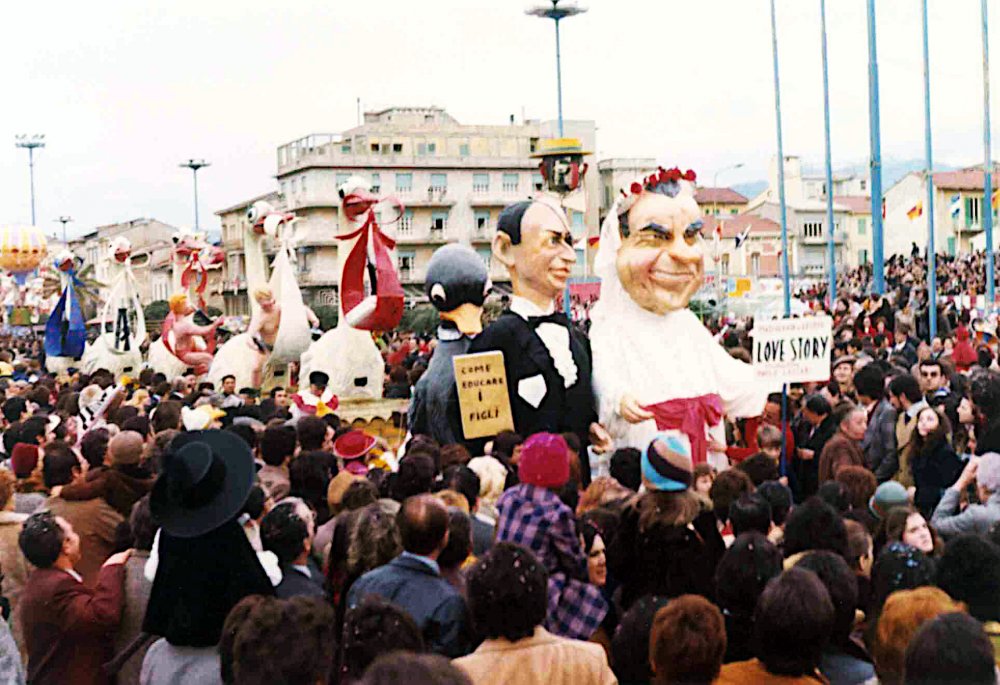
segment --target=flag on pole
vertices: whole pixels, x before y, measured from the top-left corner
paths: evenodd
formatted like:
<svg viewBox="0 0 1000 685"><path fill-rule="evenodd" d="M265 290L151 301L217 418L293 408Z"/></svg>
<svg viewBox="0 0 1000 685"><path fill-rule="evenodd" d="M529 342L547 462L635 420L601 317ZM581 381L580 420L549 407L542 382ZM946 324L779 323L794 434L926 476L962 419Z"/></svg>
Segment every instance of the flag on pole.
<svg viewBox="0 0 1000 685"><path fill-rule="evenodd" d="M594 247L599 245L600 236L593 236L588 238L587 243L589 247Z"/></svg>
<svg viewBox="0 0 1000 685"><path fill-rule="evenodd" d="M907 212L907 216L911 221L922 215L923 208L922 206L922 202L918 201L916 205Z"/></svg>
<svg viewBox="0 0 1000 685"><path fill-rule="evenodd" d="M994 210L998 210L998 205L1000 205L1000 188L993 190L991 197L991 205Z"/></svg>
<svg viewBox="0 0 1000 685"><path fill-rule="evenodd" d="M748 223L744 230L735 238L736 242L736 247L737 249L747 240L752 224Z"/></svg>
<svg viewBox="0 0 1000 685"><path fill-rule="evenodd" d="M960 195L956 195L951 198L950 207L950 214L952 218L957 218L961 211L962 204Z"/></svg>

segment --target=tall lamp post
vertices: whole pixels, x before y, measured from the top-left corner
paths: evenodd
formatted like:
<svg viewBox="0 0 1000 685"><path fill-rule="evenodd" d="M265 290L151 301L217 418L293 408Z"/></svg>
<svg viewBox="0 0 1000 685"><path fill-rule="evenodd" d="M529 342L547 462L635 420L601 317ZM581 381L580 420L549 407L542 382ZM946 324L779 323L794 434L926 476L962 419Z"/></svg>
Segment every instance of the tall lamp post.
<svg viewBox="0 0 1000 685"><path fill-rule="evenodd" d="M717 226L719 222L717 202L718 178L722 173L740 169L745 165L741 162L718 170L713 174L713 190L715 193L713 196L713 218ZM716 301L720 309L720 317L722 304L721 257L720 245L717 240L714 258L716 265Z"/></svg>
<svg viewBox="0 0 1000 685"><path fill-rule="evenodd" d="M66 216L61 216L56 220L62 224L62 230L63 242L68 245L67 234L67 223L73 221L72 217Z"/></svg>
<svg viewBox="0 0 1000 685"><path fill-rule="evenodd" d="M200 169L211 165L203 159L189 159L188 161L179 165L181 167L192 169L193 174L194 204L195 232L200 230L199 225L198 200L198 191L197 172Z"/></svg>
<svg viewBox="0 0 1000 685"><path fill-rule="evenodd" d="M533 6L525 11L527 15L554 20L555 28L556 52L557 82L558 116L559 137L564 137L562 94L561 71L560 21L565 18L575 16L586 12L587 8L578 6L574 3L563 0L549 0L549 4Z"/></svg>
<svg viewBox="0 0 1000 685"><path fill-rule="evenodd" d="M44 134L36 134L29 136L25 134L15 135L15 143L16 147L28 149L29 159L30 193L31 203L31 215L32 225L36 224L34 183L34 170L33 154L35 149L45 147Z"/></svg>

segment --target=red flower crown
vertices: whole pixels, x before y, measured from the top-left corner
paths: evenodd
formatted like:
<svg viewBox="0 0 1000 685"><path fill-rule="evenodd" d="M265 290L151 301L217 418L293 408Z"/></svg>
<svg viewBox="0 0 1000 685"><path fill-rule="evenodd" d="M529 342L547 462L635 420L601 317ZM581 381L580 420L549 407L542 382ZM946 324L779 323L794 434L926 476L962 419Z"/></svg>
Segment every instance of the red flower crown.
<svg viewBox="0 0 1000 685"><path fill-rule="evenodd" d="M666 169L659 167L657 172L639 181L633 182L630 186L628 192L621 190L622 197L619 203L619 214L627 213L643 191L657 192L674 198L680 191L681 187L679 182L682 180L694 183L697 177L693 170L682 171L677 167Z"/></svg>

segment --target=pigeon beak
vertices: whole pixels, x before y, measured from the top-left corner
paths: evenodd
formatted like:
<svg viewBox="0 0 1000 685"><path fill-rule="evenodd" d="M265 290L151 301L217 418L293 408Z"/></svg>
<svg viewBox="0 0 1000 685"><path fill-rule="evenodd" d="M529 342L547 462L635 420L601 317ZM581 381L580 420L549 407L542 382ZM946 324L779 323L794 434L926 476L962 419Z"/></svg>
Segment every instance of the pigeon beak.
<svg viewBox="0 0 1000 685"><path fill-rule="evenodd" d="M471 303L466 303L449 312L442 312L440 315L442 319L449 320L455 323L460 332L466 335L473 336L477 335L482 332L481 308Z"/></svg>

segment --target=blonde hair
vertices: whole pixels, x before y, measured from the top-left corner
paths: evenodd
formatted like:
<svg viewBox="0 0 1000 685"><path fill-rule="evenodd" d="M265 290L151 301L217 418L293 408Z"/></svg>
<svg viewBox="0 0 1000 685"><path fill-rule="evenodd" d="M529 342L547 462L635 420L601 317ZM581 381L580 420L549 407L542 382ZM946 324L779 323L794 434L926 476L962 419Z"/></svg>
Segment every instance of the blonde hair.
<svg viewBox="0 0 1000 685"><path fill-rule="evenodd" d="M466 497L454 490L446 489L435 493L435 496L444 503L446 507L453 507L462 510L464 514L469 514L469 505Z"/></svg>
<svg viewBox="0 0 1000 685"><path fill-rule="evenodd" d="M168 300L170 311L175 314L181 314L183 308L187 303L187 293L181 291L174 293Z"/></svg>
<svg viewBox="0 0 1000 685"><path fill-rule="evenodd" d="M255 300L259 301L262 299L273 299L274 297L273 290L268 286L259 286L253 289L253 296Z"/></svg>
<svg viewBox="0 0 1000 685"><path fill-rule="evenodd" d="M910 590L903 590L892 593L887 600L878 621L875 639L872 650L879 682L889 685L903 682L903 674L905 659L905 650L913 637L924 623L944 613L966 612L966 605L953 600L940 588L925 586Z"/></svg>

